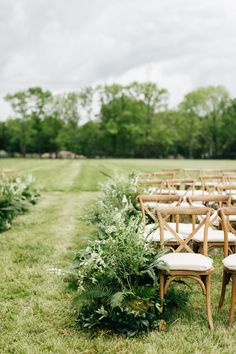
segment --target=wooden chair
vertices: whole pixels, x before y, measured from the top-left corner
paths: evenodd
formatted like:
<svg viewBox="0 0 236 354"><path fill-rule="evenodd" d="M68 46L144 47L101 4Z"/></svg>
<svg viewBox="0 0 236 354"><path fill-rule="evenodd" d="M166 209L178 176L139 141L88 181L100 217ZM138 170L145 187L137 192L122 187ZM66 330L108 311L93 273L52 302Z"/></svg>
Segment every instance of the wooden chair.
<svg viewBox="0 0 236 354"><path fill-rule="evenodd" d="M210 195L206 196L191 196L186 199L190 206L196 206L197 202L199 207L201 202L201 206L207 206L216 209L214 213L211 217L209 222L208 239L208 248L216 247L223 248L224 246L224 232L218 229L219 225L219 217L217 211L220 208L224 206L228 207L231 206L231 197L226 195ZM202 233L198 231L193 238L193 248L196 253L198 252L202 253L203 245L204 241ZM236 240L233 234L229 234L229 239L231 248L236 247ZM199 216L200 221L202 216Z"/></svg>
<svg viewBox="0 0 236 354"><path fill-rule="evenodd" d="M174 171L161 171L157 172L142 172L138 173L137 178L138 176L138 180L147 179L155 178L168 179L168 178L171 179L175 178L176 172Z"/></svg>
<svg viewBox="0 0 236 354"><path fill-rule="evenodd" d="M168 204L171 204L171 206L180 206L181 203L183 199L182 197L176 194L177 195L169 195L161 194L157 195L140 195L136 198L140 204L140 206L142 213L143 218L145 216L145 212L149 213L150 210L155 208L159 206L168 206Z"/></svg>
<svg viewBox="0 0 236 354"><path fill-rule="evenodd" d="M207 237L210 217L212 214L212 209L205 207L169 207L167 208L157 208L157 212L160 230L160 239L162 247L164 247L165 231L166 230L173 234L176 239L178 246L173 253L169 253L162 256L159 259L167 264L168 270L160 269L160 290L161 312L163 309L164 296L166 295L169 285L177 278L181 278L185 277L193 279L199 283L206 298L206 305L209 329L213 329L213 325L211 307L211 298L210 294L211 282L211 275L214 270L212 260L207 256L208 252ZM203 218L199 225L193 225L193 229L184 241L180 234L171 227L166 220L166 215L170 215L169 214L177 216L186 215L194 216L201 215ZM192 248L190 248L189 243L195 235L201 228L204 237L203 254L194 254Z"/></svg>
<svg viewBox="0 0 236 354"><path fill-rule="evenodd" d="M208 193L212 193L217 192L217 186L221 183L223 182L223 176L222 174L219 174L215 175L203 175L199 176L200 182L201 180L202 188L202 189L208 192Z"/></svg>
<svg viewBox="0 0 236 354"><path fill-rule="evenodd" d="M223 172L223 179L225 183L234 184L236 184L236 172Z"/></svg>
<svg viewBox="0 0 236 354"><path fill-rule="evenodd" d="M217 189L218 193L222 194L226 194L231 196L232 202L233 203L235 203L236 201L236 183L222 183L217 186Z"/></svg>
<svg viewBox="0 0 236 354"><path fill-rule="evenodd" d="M181 174L183 170L180 168L164 168L163 167L162 172L174 172L174 175L173 177L174 179L177 174Z"/></svg>
<svg viewBox="0 0 236 354"><path fill-rule="evenodd" d="M182 201L182 197L175 195L139 195L137 198L140 204L140 208L142 213L143 220L145 224L144 231L144 235L147 239L147 241L156 243L157 247L160 247L160 231L156 212L156 208L166 206L164 207L170 206L174 207L175 206L180 206ZM176 242L172 234L166 232L165 237L165 241L169 246L174 247L176 246ZM146 224L146 219L147 215L152 222L153 223ZM178 228L181 227L178 223ZM169 222L170 226L173 224ZM165 217L168 219L168 216Z"/></svg>
<svg viewBox="0 0 236 354"><path fill-rule="evenodd" d="M171 193L173 193L181 195L182 197L186 196L189 192L192 193L195 187L195 184L196 180L194 179L188 179L178 178L180 179L176 179L166 180L167 188L170 192Z"/></svg>
<svg viewBox="0 0 236 354"><path fill-rule="evenodd" d="M223 272L222 288L221 293L219 304L219 310L223 305L225 296L225 292L227 284L229 283L230 279L232 279L231 296L231 300L229 316L227 326L228 328L232 326L234 318L235 305L236 301L236 254L229 255L229 245L228 236L229 232L234 233L236 238L236 231L232 227L229 221L229 216L232 215L236 216L236 207L230 207L228 208L223 208L219 210L219 216L221 217L224 233L225 238L224 249L224 254L225 258L223 260L224 269Z"/></svg>
<svg viewBox="0 0 236 354"><path fill-rule="evenodd" d="M160 179L146 179L144 180L137 180L137 182L136 183L142 188L144 193L147 194L166 194L170 194L170 191L167 189L165 181ZM173 192L172 194L174 194Z"/></svg>

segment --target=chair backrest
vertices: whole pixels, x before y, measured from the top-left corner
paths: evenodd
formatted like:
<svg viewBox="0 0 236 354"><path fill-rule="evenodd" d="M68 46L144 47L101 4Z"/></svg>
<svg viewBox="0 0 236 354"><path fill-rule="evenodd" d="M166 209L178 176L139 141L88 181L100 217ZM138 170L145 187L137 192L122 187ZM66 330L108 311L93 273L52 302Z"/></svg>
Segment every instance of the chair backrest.
<svg viewBox="0 0 236 354"><path fill-rule="evenodd" d="M232 225L230 220L230 216L236 216L236 207L223 207L218 210L218 214L222 222L222 226L224 233L224 255L225 257L228 256L229 252L229 248L228 243L229 243L228 238L228 234L229 232L235 235L235 243L236 241L236 231L234 227Z"/></svg>
<svg viewBox="0 0 236 354"><path fill-rule="evenodd" d="M231 206L231 196L229 195L199 195L197 196L188 196L186 199L190 206L194 206L194 202L201 202L203 207L204 206L210 207L216 210L215 211L214 213L211 217L209 222L209 226L213 229L215 229L214 223L217 221L218 217L217 210L222 207L224 206L228 207Z"/></svg>
<svg viewBox="0 0 236 354"><path fill-rule="evenodd" d="M188 244L192 239L197 232L201 229L203 229L204 238L203 239L203 254L206 255L208 254L208 247L207 240L209 224L210 217L214 211L210 208L204 207L183 207L156 207L155 211L158 217L159 226L160 230L160 242L162 247L164 247L164 231L166 230L170 232L174 237L179 245L175 250L175 252L180 252L183 250L193 253L193 251ZM188 215L193 216L201 215L202 219L198 224L192 225L192 232L190 233L183 239L179 233L171 226L169 224L166 219L166 215L178 216L178 218L175 218L176 222L179 222L179 218L182 214L183 216Z"/></svg>
<svg viewBox="0 0 236 354"><path fill-rule="evenodd" d="M163 194L167 195L172 194L177 194L171 189L167 188L167 184L165 180L157 179L147 179L143 180L137 181L137 183L142 190L143 188L143 193L146 194L155 194L153 195L159 194Z"/></svg>
<svg viewBox="0 0 236 354"><path fill-rule="evenodd" d="M223 175L223 181L226 183L234 183L235 185L236 179L236 172L224 172Z"/></svg>
<svg viewBox="0 0 236 354"><path fill-rule="evenodd" d="M152 206L151 208L149 203L155 202L153 203L166 203L168 207L169 202L170 203L174 203L176 207L177 206L181 206L180 205L183 199L181 196L175 195L166 195L160 194L158 195L139 195L137 198L138 202L139 201L142 214L142 215L144 219L146 213L148 215L156 222L157 221L157 217L153 211L153 207ZM157 204L154 208L154 209L158 206Z"/></svg>
<svg viewBox="0 0 236 354"><path fill-rule="evenodd" d="M216 191L217 185L223 182L223 175L221 174L217 174L215 175L203 175L199 176L199 178L201 182L202 185L202 189L206 189L209 192Z"/></svg>
<svg viewBox="0 0 236 354"><path fill-rule="evenodd" d="M227 195L221 195L217 194L219 195L204 195L192 196L188 196L186 199L188 203L189 203L192 207L194 202L201 202L206 204L210 202L215 202L217 205L218 203L221 208L223 204L226 204L228 206L232 205L231 204L231 197Z"/></svg>
<svg viewBox="0 0 236 354"><path fill-rule="evenodd" d="M221 172L220 174L210 175L200 175L199 178L201 180L204 182L209 181L221 181L223 180L223 176Z"/></svg>
<svg viewBox="0 0 236 354"><path fill-rule="evenodd" d="M171 178L171 179L175 177L176 173L175 171L159 171L157 172L142 172L138 173L137 178L138 176L138 180L141 180L147 178L149 179L158 177L162 179L164 179Z"/></svg>
<svg viewBox="0 0 236 354"><path fill-rule="evenodd" d="M236 191L236 183L222 183L217 186L217 189L218 193L222 193L225 192L227 194L231 195L233 193L235 194L236 192L233 191Z"/></svg>
<svg viewBox="0 0 236 354"><path fill-rule="evenodd" d="M194 179L184 178L180 178L178 179L174 179L166 180L167 186L168 189L173 193L177 193L178 190L186 190L186 194L188 190L194 190L196 180Z"/></svg>

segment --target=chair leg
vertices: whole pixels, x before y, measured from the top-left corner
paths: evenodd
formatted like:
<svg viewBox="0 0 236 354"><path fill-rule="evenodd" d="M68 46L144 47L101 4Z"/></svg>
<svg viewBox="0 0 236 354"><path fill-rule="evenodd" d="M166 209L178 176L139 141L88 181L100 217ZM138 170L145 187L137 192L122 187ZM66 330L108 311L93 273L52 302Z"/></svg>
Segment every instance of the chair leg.
<svg viewBox="0 0 236 354"><path fill-rule="evenodd" d="M229 282L231 274L229 273L225 270L224 269L223 274L222 287L220 299L218 307L219 310L223 305L225 296L226 287Z"/></svg>
<svg viewBox="0 0 236 354"><path fill-rule="evenodd" d="M199 244L198 242L193 242L193 249L194 253L198 253L199 251L199 247L200 249Z"/></svg>
<svg viewBox="0 0 236 354"><path fill-rule="evenodd" d="M159 283L160 287L160 313L164 312L163 311L164 301L164 292L165 278L164 274L160 274L159 281L160 279L160 285Z"/></svg>
<svg viewBox="0 0 236 354"><path fill-rule="evenodd" d="M229 317L228 324L228 328L232 326L233 321L234 317L235 304L236 300L236 274L233 274L232 277L232 284L231 297L231 301Z"/></svg>
<svg viewBox="0 0 236 354"><path fill-rule="evenodd" d="M211 303L211 276L209 275L207 275L205 279L206 295L206 305L207 309L208 323L209 329L212 330L214 329L212 316Z"/></svg>

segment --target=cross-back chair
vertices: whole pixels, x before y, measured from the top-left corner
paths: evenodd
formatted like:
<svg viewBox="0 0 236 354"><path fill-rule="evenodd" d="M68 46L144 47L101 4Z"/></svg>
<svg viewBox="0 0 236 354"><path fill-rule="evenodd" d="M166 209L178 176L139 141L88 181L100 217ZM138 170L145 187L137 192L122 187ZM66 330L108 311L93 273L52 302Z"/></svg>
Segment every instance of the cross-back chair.
<svg viewBox="0 0 236 354"><path fill-rule="evenodd" d="M174 179L166 180L168 191L169 189L170 193L175 193L180 195L183 197L190 193L193 193L195 186L196 179L184 178L180 178L178 179Z"/></svg>
<svg viewBox="0 0 236 354"><path fill-rule="evenodd" d="M204 190L208 192L209 193L213 193L217 191L217 186L221 183L223 182L223 175L221 174L216 174L214 175L203 175L199 176L199 180L200 180L202 186L202 190Z"/></svg>
<svg viewBox="0 0 236 354"><path fill-rule="evenodd" d="M236 183L236 172L223 172L223 179L225 183L234 184Z"/></svg>
<svg viewBox="0 0 236 354"><path fill-rule="evenodd" d="M176 175L181 174L183 170L180 168L164 168L163 167L162 172L174 172L175 173L174 177L174 179Z"/></svg>
<svg viewBox="0 0 236 354"><path fill-rule="evenodd" d="M218 229L219 225L219 217L217 211L220 208L224 206L228 207L231 206L231 197L226 195L203 195L201 196L190 196L186 199L190 206L196 205L195 203L201 203L202 206L207 206L213 208L215 212L211 216L209 221L208 240L208 248L216 247L223 248L224 246L224 232ZM203 244L204 240L201 232L198 232L193 238L193 245L194 251L202 253ZM229 237L231 247L236 247L236 240L234 235L230 234ZM201 220L201 215L197 218Z"/></svg>
<svg viewBox="0 0 236 354"><path fill-rule="evenodd" d="M232 202L233 203L235 203L236 201L236 183L222 183L217 186L217 189L218 193L222 194L226 194L231 196Z"/></svg>
<svg viewBox="0 0 236 354"><path fill-rule="evenodd" d="M145 179L143 180L138 180L137 183L143 190L145 194L170 194L169 190L166 188L166 184L165 180L159 179Z"/></svg>
<svg viewBox="0 0 236 354"><path fill-rule="evenodd" d="M213 325L211 307L211 297L210 293L211 283L211 275L214 269L212 260L207 256L208 252L207 237L210 217L213 212L211 208L203 207L169 207L165 208L157 208L156 210L158 217L160 232L160 241L163 248L166 230L172 234L175 238L178 246L173 253L169 253L162 256L159 259L164 262L168 268L168 270L160 269L160 290L161 312L163 309L164 296L166 295L169 285L177 278L183 278L185 277L193 279L199 283L206 298L206 305L209 329L213 329ZM168 223L166 219L166 215L184 216L189 215L199 216L200 214L203 218L199 224L194 224L192 230L184 240L179 233L172 227ZM194 236L200 229L204 236L203 254L195 254L189 244ZM180 218L176 218L176 222L178 222Z"/></svg>
<svg viewBox="0 0 236 354"><path fill-rule="evenodd" d="M139 201L143 219L145 224L144 232L144 236L151 242L155 242L157 247L161 246L160 245L160 231L156 211L155 213L156 208L166 206L180 206L182 201L182 197L177 195L140 195L136 198ZM177 244L172 234L167 232L165 235L165 242L170 246L174 247ZM151 223L146 224L147 217ZM182 226L178 224L177 229ZM167 214L166 218L169 219ZM168 223L172 224L171 222Z"/></svg>
<svg viewBox="0 0 236 354"><path fill-rule="evenodd" d="M168 195L161 194L157 195L140 195L136 198L140 204L141 212L142 212L142 216L145 217L145 213L146 213L156 222L156 218L155 213L152 212L152 210L159 206L168 206L168 204L171 204L171 206L180 206L181 203L183 199L182 197L176 194L177 195Z"/></svg>
<svg viewBox="0 0 236 354"><path fill-rule="evenodd" d="M137 178L138 176L138 180L155 178L168 179L168 178L170 179L175 178L176 172L174 171L159 171L157 172L142 172L138 173Z"/></svg>
<svg viewBox="0 0 236 354"><path fill-rule="evenodd" d="M236 231L232 226L229 220L229 216L233 215L236 216L236 207L229 207L227 208L221 208L219 211L219 215L221 219L224 232L225 239L224 248L224 254L225 258L223 260L223 267L224 265L223 274L222 287L220 299L219 304L219 310L223 306L225 295L226 287L230 280L232 280L230 309L228 321L227 326L231 327L233 323L234 317L236 298L236 253L229 255L229 247L230 243L228 239L229 233L233 233L236 239Z"/></svg>

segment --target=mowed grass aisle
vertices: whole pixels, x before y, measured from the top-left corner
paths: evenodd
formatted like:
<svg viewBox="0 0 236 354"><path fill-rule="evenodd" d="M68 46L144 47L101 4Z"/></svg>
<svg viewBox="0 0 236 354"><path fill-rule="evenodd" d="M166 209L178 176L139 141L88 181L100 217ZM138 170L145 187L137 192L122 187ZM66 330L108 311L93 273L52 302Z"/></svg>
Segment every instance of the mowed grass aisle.
<svg viewBox="0 0 236 354"><path fill-rule="evenodd" d="M85 208L89 206L98 195L98 182L105 179L104 174L127 173L133 170L156 170L165 167L196 167L217 168L236 168L236 162L224 161L212 161L206 162L196 161L115 160L64 161L15 160L0 160L0 168L14 169L18 174L32 172L42 189L41 201L26 214L18 217L15 221L11 230L0 235L0 353L87 353L91 354L100 353L211 353L235 353L236 343L236 328L226 332L225 327L228 310L228 300L223 311L218 315L217 309L221 280L221 256L216 257L217 270L213 280L213 312L216 330L211 334L207 328L204 299L199 288L194 284L191 290L191 296L185 310L175 311L170 321L170 326L166 332L153 332L135 339L129 339L121 336L109 335L105 332L90 334L75 329L75 314L71 305L73 294L67 287L64 273L68 270L77 250L86 243L91 230L79 217L85 213Z"/></svg>

